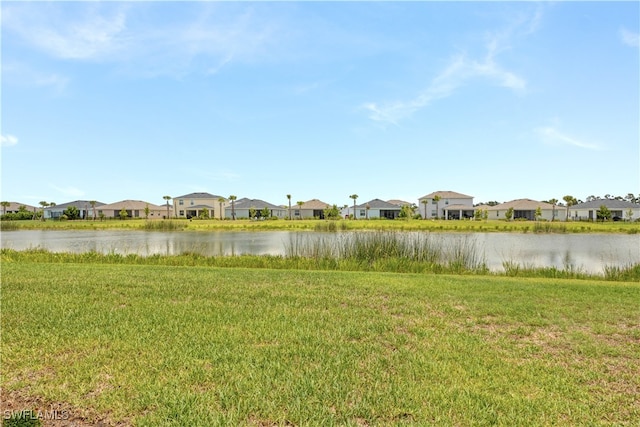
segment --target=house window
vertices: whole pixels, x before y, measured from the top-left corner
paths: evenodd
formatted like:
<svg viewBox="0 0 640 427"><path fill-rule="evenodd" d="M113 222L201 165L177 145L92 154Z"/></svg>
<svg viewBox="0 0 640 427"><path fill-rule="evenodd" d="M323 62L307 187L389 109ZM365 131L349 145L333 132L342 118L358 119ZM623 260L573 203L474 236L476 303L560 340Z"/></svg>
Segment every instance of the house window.
<svg viewBox="0 0 640 427"><path fill-rule="evenodd" d="M184 200L182 199L179 200L179 205L182 206L184 205Z"/></svg>
<svg viewBox="0 0 640 427"><path fill-rule="evenodd" d="M295 210L294 212L294 216L298 216L300 215L300 211L299 210Z"/></svg>
<svg viewBox="0 0 640 427"><path fill-rule="evenodd" d="M190 202L190 206L193 206L194 204L194 202L191 198Z"/></svg>
<svg viewBox="0 0 640 427"><path fill-rule="evenodd" d="M437 216L437 210L432 210L431 212L431 216L433 217Z"/></svg>
<svg viewBox="0 0 640 427"><path fill-rule="evenodd" d="M365 210L360 210L360 216L365 216Z"/></svg>
<svg viewBox="0 0 640 427"><path fill-rule="evenodd" d="M447 200L445 200L445 205L448 205L449 203L449 201Z"/></svg>
<svg viewBox="0 0 640 427"><path fill-rule="evenodd" d="M179 212L179 216L184 216L184 210L180 210Z"/></svg>
<svg viewBox="0 0 640 427"><path fill-rule="evenodd" d="M432 199L432 204L437 204L436 200L434 199Z"/></svg>

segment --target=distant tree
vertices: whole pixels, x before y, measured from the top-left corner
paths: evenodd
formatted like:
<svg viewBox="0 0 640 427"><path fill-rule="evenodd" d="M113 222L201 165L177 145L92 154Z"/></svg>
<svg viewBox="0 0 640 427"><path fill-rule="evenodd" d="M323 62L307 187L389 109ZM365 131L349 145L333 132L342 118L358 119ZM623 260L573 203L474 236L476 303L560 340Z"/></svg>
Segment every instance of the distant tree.
<svg viewBox="0 0 640 427"><path fill-rule="evenodd" d="M80 217L80 213L79 209L75 206L69 206L63 211L63 215L66 216L67 219L71 220L75 220L79 218Z"/></svg>
<svg viewBox="0 0 640 427"><path fill-rule="evenodd" d="M95 222L96 218L96 207L97 201L93 200L92 200L88 203L91 205L93 214L93 219Z"/></svg>
<svg viewBox="0 0 640 427"><path fill-rule="evenodd" d="M297 201L298 209L300 210L299 215L299 219L302 219L302 215L301 208L304 203L303 201Z"/></svg>
<svg viewBox="0 0 640 427"><path fill-rule="evenodd" d="M481 220L482 216L482 210L480 209L475 209L474 212L474 220L478 220L477 221Z"/></svg>
<svg viewBox="0 0 640 427"><path fill-rule="evenodd" d="M428 199L422 199L421 202L423 204L424 210L424 215L423 219L426 220L427 218L427 211Z"/></svg>
<svg viewBox="0 0 640 427"><path fill-rule="evenodd" d="M271 215L271 213L268 207L265 206L261 211L260 213L262 218L269 218Z"/></svg>
<svg viewBox="0 0 640 427"><path fill-rule="evenodd" d="M488 209L483 209L482 214L482 219L486 221L488 220Z"/></svg>
<svg viewBox="0 0 640 427"><path fill-rule="evenodd" d="M436 203L436 218L439 219L440 217L439 204L439 200L440 202L441 198L439 195L435 195L433 199Z"/></svg>
<svg viewBox="0 0 640 427"><path fill-rule="evenodd" d="M166 202L166 207L167 213L166 218L169 219L170 219L169 201L170 199L171 201L172 197L168 195L163 196L163 198Z"/></svg>
<svg viewBox="0 0 640 427"><path fill-rule="evenodd" d="M356 216L356 201L358 197L358 195L357 194L353 194L348 197L352 199L353 199L353 218L354 220L357 219Z"/></svg>
<svg viewBox="0 0 640 427"><path fill-rule="evenodd" d="M47 201L41 201L38 203L42 206L41 213L41 218L43 222L45 220L44 213L44 208L45 208L50 205L49 204ZM34 217L35 219L35 214Z"/></svg>
<svg viewBox="0 0 640 427"><path fill-rule="evenodd" d="M626 212L627 219L628 221L632 221L632 220L634 213L632 208L629 208Z"/></svg>
<svg viewBox="0 0 640 427"><path fill-rule="evenodd" d="M586 198L586 202L589 202L594 201L599 199L596 196L592 195L591 195Z"/></svg>
<svg viewBox="0 0 640 427"><path fill-rule="evenodd" d="M514 209L515 208L511 207L510 208L509 207L505 213L505 217L509 222L512 219L514 211Z"/></svg>
<svg viewBox="0 0 640 427"><path fill-rule="evenodd" d="M537 222L542 215L542 210L540 206L538 206L535 211L535 219Z"/></svg>
<svg viewBox="0 0 640 427"><path fill-rule="evenodd" d="M120 210L119 215L119 216L121 220L125 220L128 216L128 214L125 208L124 207Z"/></svg>
<svg viewBox="0 0 640 427"><path fill-rule="evenodd" d="M367 221L369 219L369 215L370 205L367 203L365 206L366 217Z"/></svg>
<svg viewBox="0 0 640 427"><path fill-rule="evenodd" d="M7 206L8 207L10 206L10 202L6 201L2 201L0 204L2 206L3 210L3 215L6 215Z"/></svg>
<svg viewBox="0 0 640 427"><path fill-rule="evenodd" d="M252 219L256 218L257 216L257 209L255 207L251 206L249 209L249 218Z"/></svg>
<svg viewBox="0 0 640 427"><path fill-rule="evenodd" d="M407 204L401 205L401 209L398 215L398 218L404 219L408 219L407 220L412 218L414 214L414 210L411 205Z"/></svg>
<svg viewBox="0 0 640 427"><path fill-rule="evenodd" d="M223 204L226 200L222 197L220 197L216 200L219 202L220 214L220 218L222 221L223 217Z"/></svg>
<svg viewBox="0 0 640 427"><path fill-rule="evenodd" d="M597 212L596 213L597 219L603 221L611 219L611 213L609 209L605 205L601 205Z"/></svg>
<svg viewBox="0 0 640 427"><path fill-rule="evenodd" d="M328 207L323 210L324 216L327 219L339 219L340 217L340 211L335 203L332 207Z"/></svg>
<svg viewBox="0 0 640 427"><path fill-rule="evenodd" d="M99 217L100 221L104 221L105 217L105 215L101 210L98 214L98 219Z"/></svg>
<svg viewBox="0 0 640 427"><path fill-rule="evenodd" d="M292 218L291 209L291 194L287 194L286 196L288 200L288 204L289 208L288 207L289 220L293 219Z"/></svg>
<svg viewBox="0 0 640 427"><path fill-rule="evenodd" d="M558 200L554 198L553 198L548 201L548 202L553 205L552 214L552 221L554 221L556 216L556 206L558 202Z"/></svg>
<svg viewBox="0 0 640 427"><path fill-rule="evenodd" d="M147 204L146 204L144 209L145 219L148 219L150 211L149 205Z"/></svg>
<svg viewBox="0 0 640 427"><path fill-rule="evenodd" d="M566 221L568 221L569 217L569 213L570 207L578 203L574 196L569 195L565 195L563 198L564 202L565 201L567 209L566 214Z"/></svg>
<svg viewBox="0 0 640 427"><path fill-rule="evenodd" d="M230 202L231 200L232 216L232 220L234 220L236 219L235 212L235 200L238 198L234 195L230 195L229 198Z"/></svg>
<svg viewBox="0 0 640 427"><path fill-rule="evenodd" d="M210 218L210 214L209 209L205 207L206 208L201 209L199 213L199 218L202 219L208 219Z"/></svg>

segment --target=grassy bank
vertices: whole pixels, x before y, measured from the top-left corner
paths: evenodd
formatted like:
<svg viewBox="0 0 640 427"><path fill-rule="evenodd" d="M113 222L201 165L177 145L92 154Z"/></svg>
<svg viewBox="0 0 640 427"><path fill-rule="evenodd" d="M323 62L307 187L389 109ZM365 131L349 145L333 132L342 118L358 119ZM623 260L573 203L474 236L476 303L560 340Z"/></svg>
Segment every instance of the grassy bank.
<svg viewBox="0 0 640 427"><path fill-rule="evenodd" d="M147 221L143 219L125 220L93 221L1 221L0 226L4 230L39 229L63 230L80 229L90 230L111 229L166 231L184 230L189 231L256 231L279 230L328 231L363 230L457 232L505 232L528 233L618 233L635 234L640 233L640 222L561 222L507 221L499 220L477 221L465 220L461 221L449 220L358 220L354 221L344 220L331 221L319 220L275 220L271 221L229 220L161 220Z"/></svg>
<svg viewBox="0 0 640 427"><path fill-rule="evenodd" d="M142 426L283 425L580 425L630 425L640 417L638 364L640 360L639 285L635 283L498 277L311 271L212 267L194 262L190 265L152 265L87 262L44 262L36 254L22 253L20 259L2 253L2 395L38 396L46 404L61 402L88 421L100 419Z"/></svg>

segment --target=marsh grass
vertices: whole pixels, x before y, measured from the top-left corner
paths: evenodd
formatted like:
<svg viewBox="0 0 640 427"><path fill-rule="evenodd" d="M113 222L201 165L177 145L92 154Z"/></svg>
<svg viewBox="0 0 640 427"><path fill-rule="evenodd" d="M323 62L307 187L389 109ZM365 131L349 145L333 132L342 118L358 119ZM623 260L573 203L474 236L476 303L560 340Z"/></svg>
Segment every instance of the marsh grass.
<svg viewBox="0 0 640 427"><path fill-rule="evenodd" d="M179 231L183 230L187 227L187 223L182 221L164 220L160 221L156 220L154 221L145 221L143 229L150 231Z"/></svg>
<svg viewBox="0 0 640 427"><path fill-rule="evenodd" d="M291 237L289 243L285 245L285 256L289 259L307 259L323 265L329 264L345 267L349 265L354 266L359 270L398 272L419 272L484 273L488 272L484 258L479 252L470 236L462 236L446 244L439 238L430 234L420 233L403 233L383 231L354 233L350 232L341 234L336 238L327 239L323 238L309 239L296 235Z"/></svg>
<svg viewBox="0 0 640 427"><path fill-rule="evenodd" d="M295 425L630 425L640 418L638 366L640 362L640 328L637 315L640 286L629 283L479 276L310 271L211 267L209 259L196 254L160 258L168 264L64 262L66 255L37 252L15 253L2 251L2 389L38 397L47 403L65 402L78 413L108 414L113 421L142 426ZM193 264L170 265L175 260L192 259ZM61 256L57 262L44 262L44 256ZM129 261L135 258L114 256Z"/></svg>

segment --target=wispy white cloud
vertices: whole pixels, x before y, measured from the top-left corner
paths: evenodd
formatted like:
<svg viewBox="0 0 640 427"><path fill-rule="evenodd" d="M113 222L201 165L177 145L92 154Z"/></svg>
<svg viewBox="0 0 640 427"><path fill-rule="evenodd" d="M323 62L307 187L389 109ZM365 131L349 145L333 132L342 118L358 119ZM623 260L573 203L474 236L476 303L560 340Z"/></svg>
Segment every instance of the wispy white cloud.
<svg viewBox="0 0 640 427"><path fill-rule="evenodd" d="M192 7L178 7L171 3L159 4L157 8L174 8L175 12L169 22L155 20L153 26L145 13L159 13L143 4L94 4L70 3L61 5L54 3L41 7L19 4L3 7L2 25L9 34L19 37L22 42L57 59L109 63L131 72L146 76L159 75L172 75L181 76L196 70L205 74L215 74L228 64L237 61L250 61L260 57L268 58L268 49L279 44L274 41L277 26L259 13L255 13L252 6L240 3L236 5L225 4L221 5L205 2L189 4Z"/></svg>
<svg viewBox="0 0 640 427"><path fill-rule="evenodd" d="M562 132L552 126L548 126L546 127L542 127L535 129L535 132L541 137L543 142L549 144L556 144L567 145L588 150L602 151L604 149L597 144L583 141Z"/></svg>
<svg viewBox="0 0 640 427"><path fill-rule="evenodd" d="M17 145L18 141L18 138L13 135L8 134L6 135L0 135L0 140L2 148L3 147L9 147Z"/></svg>
<svg viewBox="0 0 640 427"><path fill-rule="evenodd" d="M66 196L73 197L81 197L85 195L85 192L75 187L70 186L66 187L60 187L50 183L50 187L62 194Z"/></svg>
<svg viewBox="0 0 640 427"><path fill-rule="evenodd" d="M510 49L511 40L516 36L526 35L535 31L538 27L542 18L542 8L537 8L532 16L525 17L519 16L505 29L488 35L484 46L485 54L481 59L474 59L465 54L454 55L441 72L431 80L427 88L411 100L378 103L374 102L365 103L361 106L369 112L369 118L377 122L389 123L397 125L399 121L428 106L437 100L449 97L458 89L474 79L483 79L491 83L518 93L526 93L527 83L525 78L507 69L498 62L498 56L503 52Z"/></svg>
<svg viewBox="0 0 640 427"><path fill-rule="evenodd" d="M621 28L619 31L619 35L621 40L623 44L636 48L640 47L640 34L636 32L633 32L625 28Z"/></svg>

